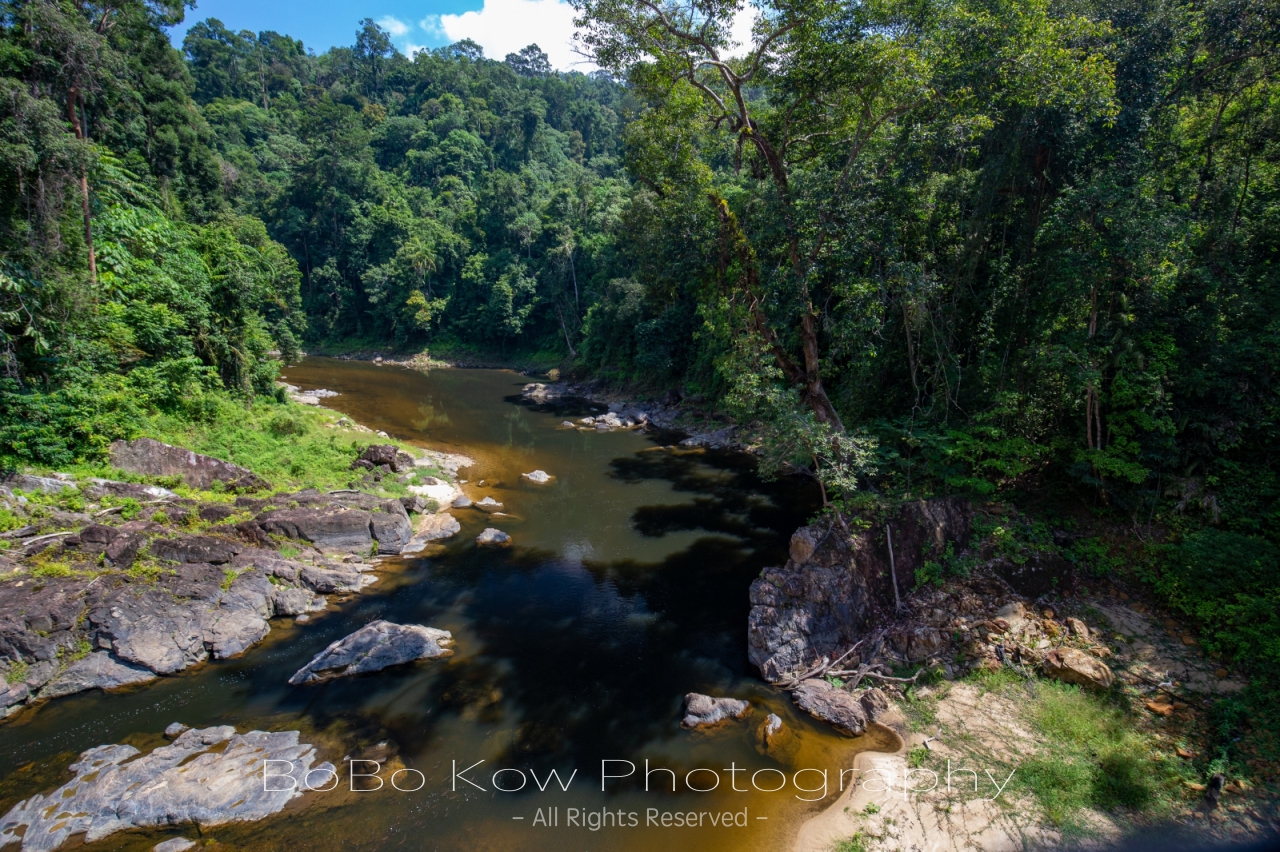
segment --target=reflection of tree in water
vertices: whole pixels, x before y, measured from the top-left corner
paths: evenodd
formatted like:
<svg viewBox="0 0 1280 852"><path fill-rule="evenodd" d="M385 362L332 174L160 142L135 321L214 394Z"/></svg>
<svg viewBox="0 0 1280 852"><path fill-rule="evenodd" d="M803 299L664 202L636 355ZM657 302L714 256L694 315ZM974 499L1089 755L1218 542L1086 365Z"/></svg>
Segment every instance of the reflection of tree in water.
<svg viewBox="0 0 1280 852"><path fill-rule="evenodd" d="M433 426L444 426L450 423L450 419L446 409L442 406L436 405L433 394L428 394L424 400L418 402L417 407L418 416L411 421L411 426L416 430L423 433L429 433Z"/></svg>
<svg viewBox="0 0 1280 852"><path fill-rule="evenodd" d="M499 763L542 766L595 766L600 759L632 756L646 744L673 734L681 698L688 690L713 689L718 681L755 676L746 659L747 587L763 566L785 559L788 536L817 507L812 492L796 480L761 483L750 460L731 454L682 455L649 451L613 462L615 475L630 481L661 478L695 497L681 506L645 506L634 512L635 525L647 535L698 529L713 533L654 564L627 560L586 564L586 574L560 564L553 554L516 549L502 554L473 550L437 567L431 583L439 592L470 590L463 605L473 634L484 644L475 658L452 664L432 685L429 703L486 722L498 721L493 686L500 690L505 723L518 725L515 740Z"/></svg>

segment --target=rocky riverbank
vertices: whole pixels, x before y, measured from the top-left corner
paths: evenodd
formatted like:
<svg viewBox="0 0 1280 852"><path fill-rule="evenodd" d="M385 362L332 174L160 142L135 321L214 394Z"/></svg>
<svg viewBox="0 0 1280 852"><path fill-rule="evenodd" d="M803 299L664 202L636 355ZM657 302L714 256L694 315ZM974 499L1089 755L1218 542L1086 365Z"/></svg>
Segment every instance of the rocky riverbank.
<svg viewBox="0 0 1280 852"><path fill-rule="evenodd" d="M121 470L205 489L216 482L220 491L188 491L188 497L160 485L57 474L50 476L10 475L0 492L0 499L21 525L4 535L9 547L0 553L0 719L14 714L24 706L91 689L114 689L142 684L204 662L237 656L266 637L276 619L306 620L376 583L379 559L420 551L423 542L455 534L458 523L443 512L460 492L450 478L465 459L422 453L415 457L392 445L368 446L352 465L369 490L251 492L267 485L244 468L144 438L113 449L113 460ZM397 498L376 491L384 476L395 476L411 495Z"/></svg>

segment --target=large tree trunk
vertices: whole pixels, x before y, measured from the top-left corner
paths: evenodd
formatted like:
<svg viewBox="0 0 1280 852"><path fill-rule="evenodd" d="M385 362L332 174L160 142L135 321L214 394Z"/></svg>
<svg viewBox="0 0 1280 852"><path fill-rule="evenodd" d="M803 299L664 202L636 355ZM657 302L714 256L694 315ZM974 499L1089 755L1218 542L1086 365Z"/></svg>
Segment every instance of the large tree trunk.
<svg viewBox="0 0 1280 852"><path fill-rule="evenodd" d="M84 234L91 283L96 284L96 259L93 238L89 188L86 167L81 167L80 180ZM85 140L85 129L79 117L79 89L73 86L68 93L67 112L77 139Z"/></svg>

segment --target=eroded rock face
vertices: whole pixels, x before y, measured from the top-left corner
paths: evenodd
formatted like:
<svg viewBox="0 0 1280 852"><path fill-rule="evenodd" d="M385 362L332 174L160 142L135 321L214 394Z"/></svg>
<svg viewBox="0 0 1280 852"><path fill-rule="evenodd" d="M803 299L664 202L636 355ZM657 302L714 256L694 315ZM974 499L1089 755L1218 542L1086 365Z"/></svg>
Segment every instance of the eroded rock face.
<svg viewBox="0 0 1280 852"><path fill-rule="evenodd" d="M1046 654L1043 664L1044 674L1063 682L1076 684L1095 691L1104 691L1110 688L1114 682L1114 676L1111 670L1105 663L1082 651L1071 648L1057 648Z"/></svg>
<svg viewBox="0 0 1280 852"><path fill-rule="evenodd" d="M79 833L88 844L123 830L190 823L206 828L237 821L256 821L278 812L302 793L283 782L268 789L261 772L265 760L273 760L273 772L302 778L316 760L315 748L299 741L298 731L237 733L231 726L187 730L170 743L144 756L131 745L107 745L88 750L70 767L75 777L55 791L20 802L0 820L0 846L16 842L23 852L51 852Z"/></svg>
<svg viewBox="0 0 1280 852"><path fill-rule="evenodd" d="M156 679L157 675L146 668L121 661L106 651L98 651L73 662L40 690L39 697L43 699L54 698L92 689L114 689L124 686L148 682Z"/></svg>
<svg viewBox="0 0 1280 852"><path fill-rule="evenodd" d="M697 693L690 693L685 696L684 716L681 724L687 728L700 729L715 726L728 720L741 718L749 712L750 706L747 701L724 697L717 698Z"/></svg>
<svg viewBox="0 0 1280 852"><path fill-rule="evenodd" d="M265 532L308 541L324 549L349 552L368 552L373 544L370 513L361 509L331 508L302 508L271 511L257 517L257 523Z"/></svg>
<svg viewBox="0 0 1280 852"><path fill-rule="evenodd" d="M214 481L225 483L235 488L249 490L267 487L267 483L247 469L212 457L169 445L149 438L141 438L133 441L115 441L110 448L110 457L112 465L128 472L161 477L179 477L192 488L208 489Z"/></svg>
<svg viewBox="0 0 1280 852"><path fill-rule="evenodd" d="M300 685L334 678L371 672L421 659L433 659L453 654L448 648L453 642L450 632L418 625L400 625L381 620L372 622L354 633L331 644L288 680L291 685Z"/></svg>
<svg viewBox="0 0 1280 852"><path fill-rule="evenodd" d="M823 656L836 657L864 636L869 623L892 608L894 598L885 526L882 522L855 536L850 545L841 531L821 526L802 528L792 538L789 562L779 568L768 568L750 587L749 656L767 681L775 682L801 670ZM904 505L890 522L899 592L904 598L909 594L915 571L929 552L941 552L947 542L962 542L968 535L970 523L969 505L961 499L945 498ZM926 644L935 637L921 637Z"/></svg>

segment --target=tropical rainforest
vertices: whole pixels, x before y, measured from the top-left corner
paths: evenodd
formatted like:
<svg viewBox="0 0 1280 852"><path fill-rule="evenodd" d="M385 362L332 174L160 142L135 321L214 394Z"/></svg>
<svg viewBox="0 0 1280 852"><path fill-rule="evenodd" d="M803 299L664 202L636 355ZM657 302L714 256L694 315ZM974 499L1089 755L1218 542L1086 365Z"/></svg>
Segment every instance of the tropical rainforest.
<svg viewBox="0 0 1280 852"><path fill-rule="evenodd" d="M159 413L194 420L225 415L226 402L276 397L277 368L306 350L464 351L541 364L648 392L700 394L758 433L765 465L800 465L817 473L832 507L942 493L1080 507L1124 531L1131 545L1072 551L1090 572L1137 571L1169 604L1202 623L1211 651L1280 668L1280 108L1280 3L1256 0L764 0L749 45L730 41L733 0L578 0L579 44L591 73L554 71L537 45L498 59L468 41L406 57L367 19L346 46L318 54L284 33L231 31L214 18L195 24L177 50L166 32L189 11L175 0L0 0L0 456L7 465L57 466L95 458Z"/></svg>

